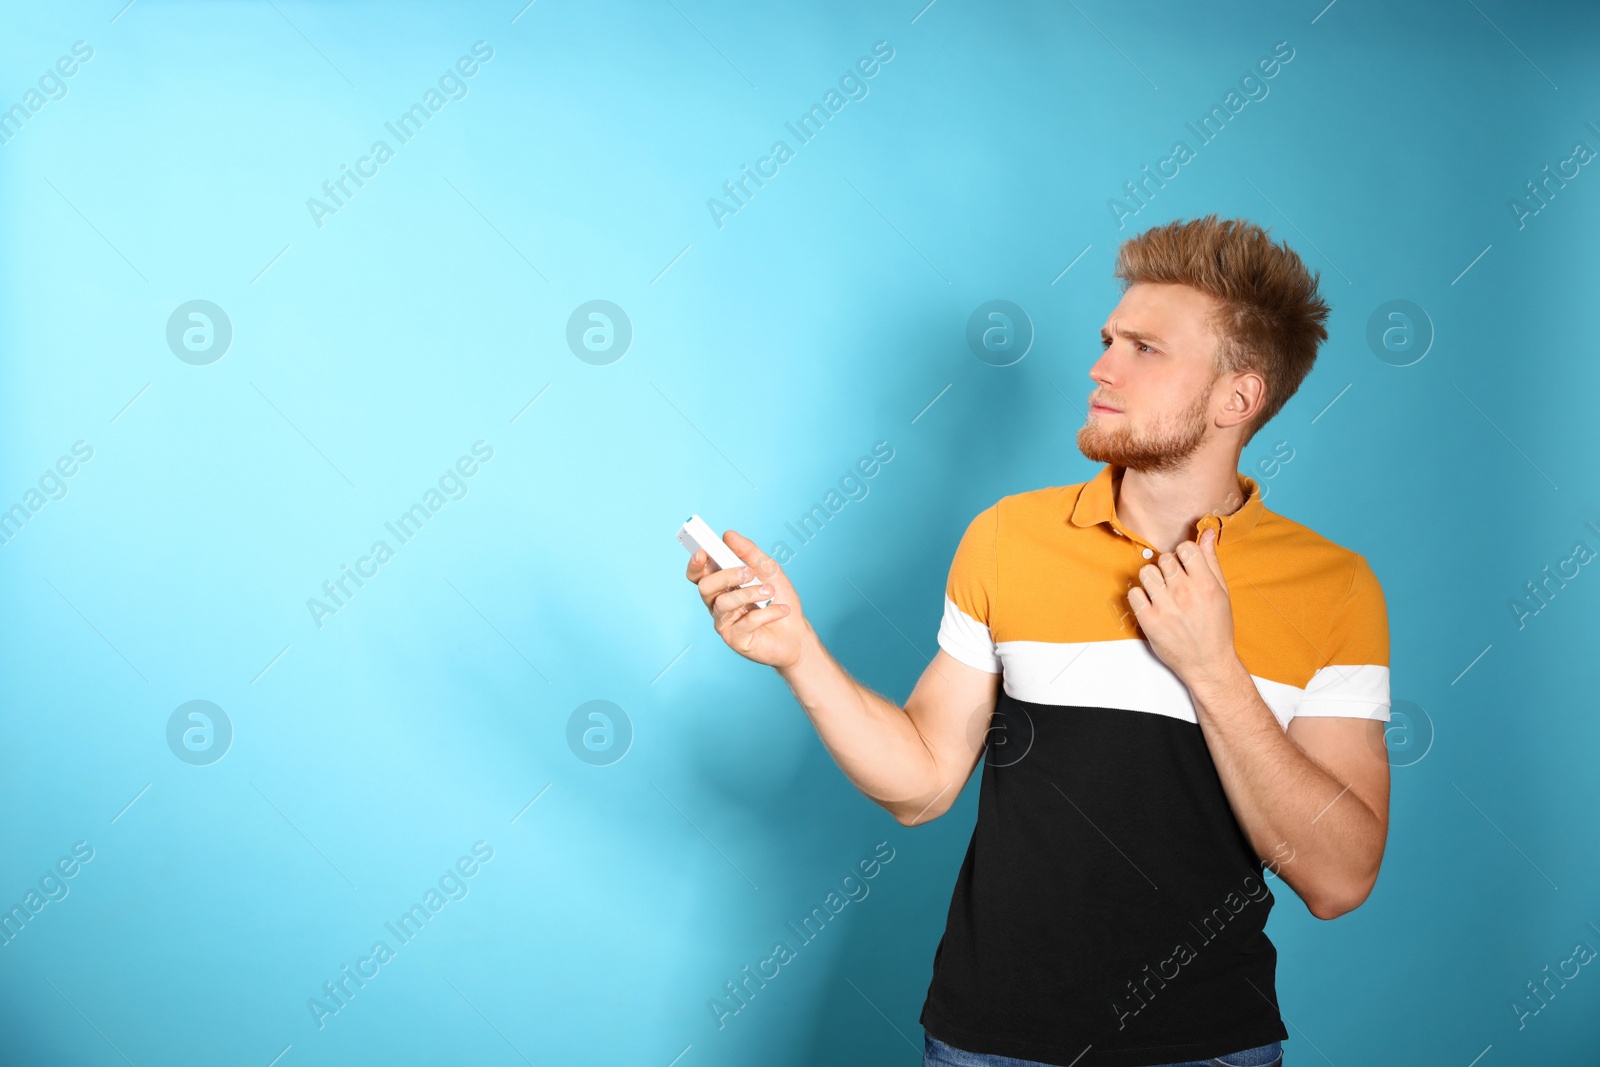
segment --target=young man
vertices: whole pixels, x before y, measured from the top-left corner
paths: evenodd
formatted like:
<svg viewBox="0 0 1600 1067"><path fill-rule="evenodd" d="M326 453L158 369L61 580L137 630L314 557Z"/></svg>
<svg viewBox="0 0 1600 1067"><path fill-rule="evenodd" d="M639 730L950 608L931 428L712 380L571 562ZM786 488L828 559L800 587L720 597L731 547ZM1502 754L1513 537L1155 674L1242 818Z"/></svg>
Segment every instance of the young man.
<svg viewBox="0 0 1600 1067"><path fill-rule="evenodd" d="M1277 1009L1274 947L1263 930L1274 900L1263 867L1280 877L1318 918L1332 919L1362 904L1376 881L1386 839L1389 780L1384 734L1389 708L1388 631L1384 594L1365 558L1264 507L1257 482L1236 472L1242 448L1295 392L1313 365L1328 309L1300 258L1250 223L1211 217L1154 228L1123 243L1116 266L1125 293L1104 324L1079 449L1104 467L1089 481L1006 496L971 520L950 567L937 654L902 708L855 682L822 647L781 567L731 529L724 538L765 583L738 590L750 573L710 572L701 553L687 567L728 646L781 672L836 762L857 787L909 827L948 811L985 751L975 830L960 870L922 1013L927 1064L1104 1067L1279 1064L1287 1033Z"/></svg>

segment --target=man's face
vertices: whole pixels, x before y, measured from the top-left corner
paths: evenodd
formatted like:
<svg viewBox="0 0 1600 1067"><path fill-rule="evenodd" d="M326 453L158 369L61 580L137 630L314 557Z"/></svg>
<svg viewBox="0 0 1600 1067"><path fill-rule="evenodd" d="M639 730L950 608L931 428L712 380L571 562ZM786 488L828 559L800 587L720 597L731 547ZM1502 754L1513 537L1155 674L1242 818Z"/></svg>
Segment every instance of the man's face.
<svg viewBox="0 0 1600 1067"><path fill-rule="evenodd" d="M1217 301L1192 287L1175 284L1139 283L1131 285L1102 328L1103 354L1089 372L1097 387L1090 395L1090 410L1076 442L1089 460L1152 473L1180 469L1205 441L1211 420L1212 390L1219 376L1214 371L1217 341L1209 321Z"/></svg>

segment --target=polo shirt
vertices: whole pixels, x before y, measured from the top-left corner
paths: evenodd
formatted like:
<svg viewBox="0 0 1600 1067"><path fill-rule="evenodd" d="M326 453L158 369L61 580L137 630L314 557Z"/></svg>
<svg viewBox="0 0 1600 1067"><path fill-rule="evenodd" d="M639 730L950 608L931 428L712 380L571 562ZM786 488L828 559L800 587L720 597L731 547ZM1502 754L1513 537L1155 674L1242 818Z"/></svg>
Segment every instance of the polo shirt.
<svg viewBox="0 0 1600 1067"><path fill-rule="evenodd" d="M1117 520L1113 494L1123 470L1107 463L1091 481L1006 496L971 520L951 563L937 643L954 658L1004 678L986 745L975 827L956 881L920 1022L931 1035L961 1049L1073 1067L1138 1067L1218 1056L1289 1037L1277 1009L1274 946L1263 930L1275 899L1258 858L1232 811L1186 688L1139 634L1126 594L1159 551ZM1285 727L1296 715L1389 718L1388 624L1383 592L1365 558L1264 507L1257 482L1240 473L1238 509L1201 518L1198 530L1218 530L1217 553L1231 598L1237 652L1274 717Z"/></svg>

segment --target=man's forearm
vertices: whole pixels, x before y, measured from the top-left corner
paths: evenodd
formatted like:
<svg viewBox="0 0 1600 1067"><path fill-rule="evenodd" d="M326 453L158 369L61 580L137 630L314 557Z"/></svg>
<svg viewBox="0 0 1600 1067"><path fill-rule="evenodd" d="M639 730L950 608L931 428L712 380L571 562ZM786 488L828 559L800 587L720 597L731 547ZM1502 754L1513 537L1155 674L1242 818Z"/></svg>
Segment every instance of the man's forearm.
<svg viewBox="0 0 1600 1067"><path fill-rule="evenodd" d="M1384 832L1378 816L1350 790L1307 756L1286 734L1241 663L1202 682L1189 683L1199 721L1230 802L1241 825L1260 857L1274 856L1273 870L1294 888L1314 914L1328 918L1354 907L1369 891L1381 860Z"/></svg>
<svg viewBox="0 0 1600 1067"><path fill-rule="evenodd" d="M779 670L836 763L858 789L899 819L915 815L935 798L937 767L913 722L902 709L854 680L832 657L807 622L803 653L794 667Z"/></svg>

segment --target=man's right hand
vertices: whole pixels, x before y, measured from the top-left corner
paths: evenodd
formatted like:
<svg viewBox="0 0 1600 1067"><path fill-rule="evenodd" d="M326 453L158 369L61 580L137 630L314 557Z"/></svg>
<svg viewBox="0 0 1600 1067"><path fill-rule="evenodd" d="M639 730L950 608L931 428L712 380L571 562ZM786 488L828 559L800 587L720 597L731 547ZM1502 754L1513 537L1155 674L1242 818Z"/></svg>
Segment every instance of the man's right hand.
<svg viewBox="0 0 1600 1067"><path fill-rule="evenodd" d="M685 577L697 585L702 599L714 621L715 628L729 647L747 659L783 670L798 663L808 628L797 593L779 566L753 542L730 529L723 536L724 541L747 565L748 574L736 568L716 570L703 549L691 555ZM772 597L772 601L767 608L755 608L754 602ZM739 585L756 577L762 584L739 589Z"/></svg>

